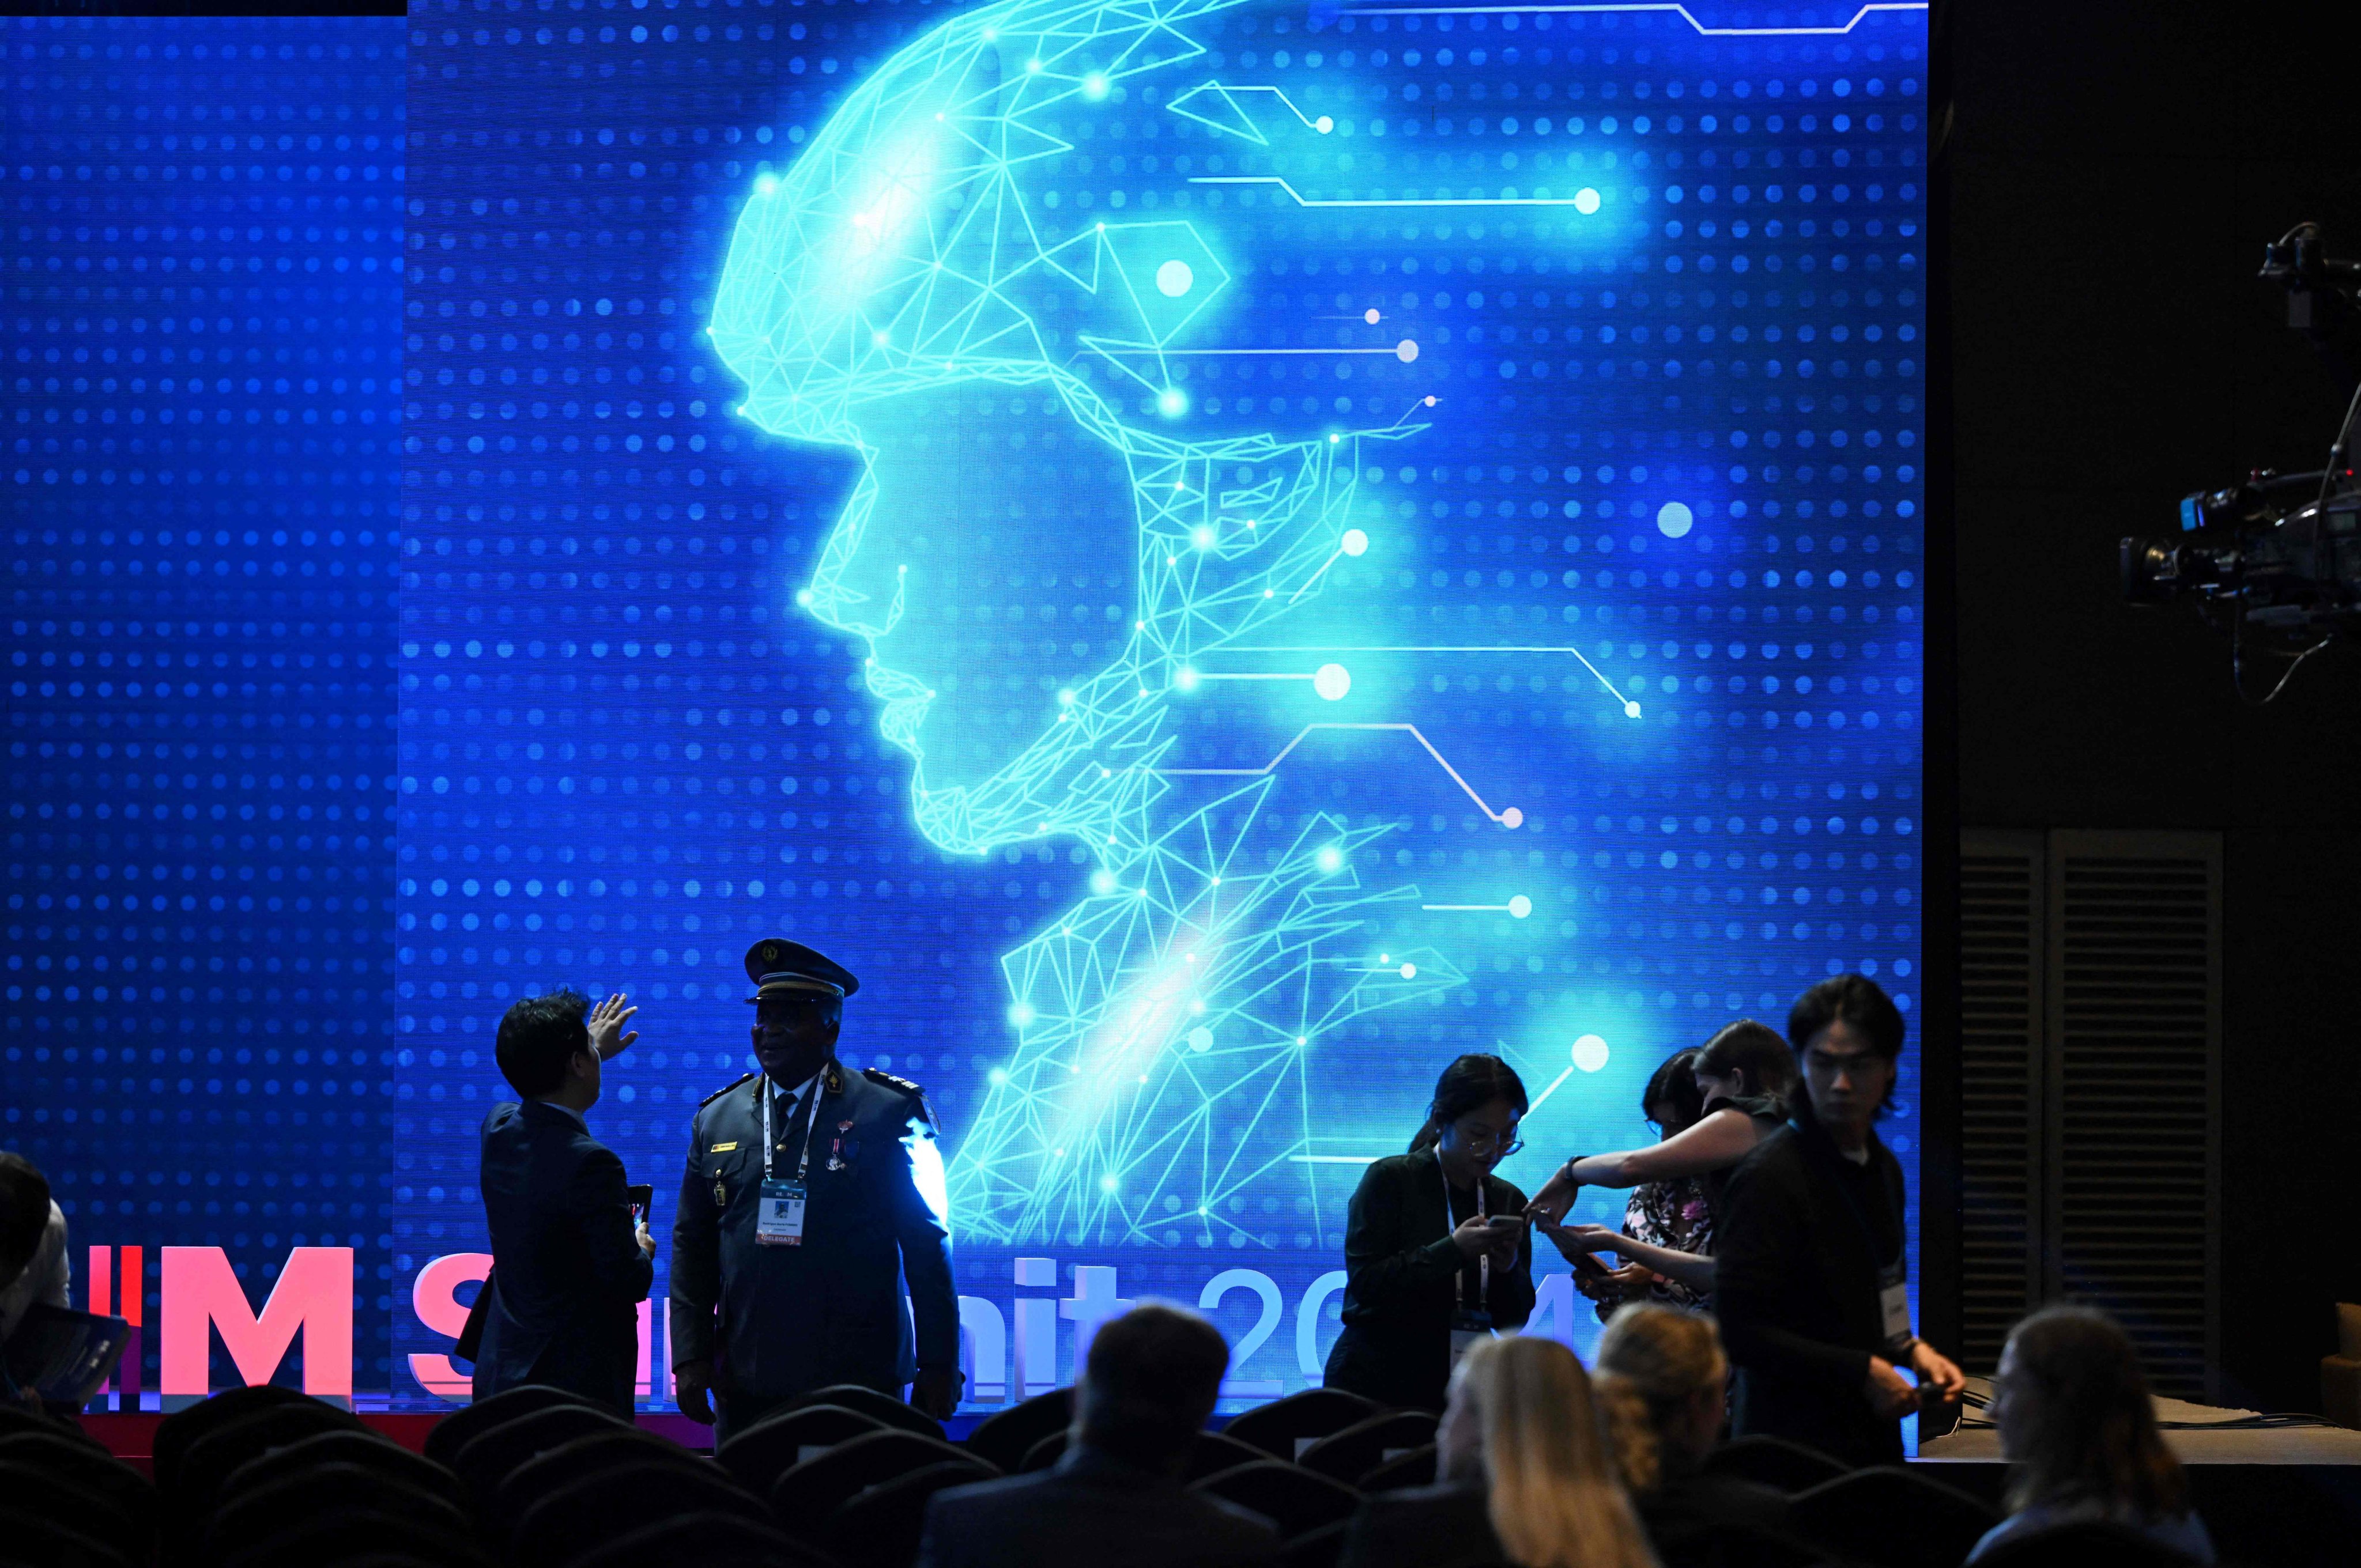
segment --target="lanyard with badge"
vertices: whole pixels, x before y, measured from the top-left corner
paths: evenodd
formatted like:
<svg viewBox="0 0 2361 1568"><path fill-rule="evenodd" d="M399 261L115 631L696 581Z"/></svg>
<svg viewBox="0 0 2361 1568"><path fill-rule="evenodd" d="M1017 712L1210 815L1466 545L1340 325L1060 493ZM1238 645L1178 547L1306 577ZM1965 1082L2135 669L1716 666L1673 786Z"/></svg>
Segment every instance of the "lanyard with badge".
<svg viewBox="0 0 2361 1568"><path fill-rule="evenodd" d="M774 1097L768 1078L758 1080L760 1088L763 1179L760 1188L756 1236L758 1245L767 1246L799 1246L803 1241L807 1198L807 1181L811 1139L818 1121L818 1102L827 1090L824 1074L811 1080L813 1105L795 1178L791 1179L775 1179L773 1168L772 1103Z"/></svg>
<svg viewBox="0 0 2361 1568"><path fill-rule="evenodd" d="M1480 1340L1493 1336L1493 1326L1488 1310L1490 1254L1488 1250L1478 1255L1479 1300L1472 1309L1466 1300L1464 1266L1454 1266L1455 1305L1450 1322L1450 1365L1454 1369L1470 1348ZM1437 1147L1438 1172L1444 1187L1446 1237L1455 1229L1452 1218L1451 1191ZM1488 1219L1483 1179L1479 1173L1476 1185L1477 1217Z"/></svg>

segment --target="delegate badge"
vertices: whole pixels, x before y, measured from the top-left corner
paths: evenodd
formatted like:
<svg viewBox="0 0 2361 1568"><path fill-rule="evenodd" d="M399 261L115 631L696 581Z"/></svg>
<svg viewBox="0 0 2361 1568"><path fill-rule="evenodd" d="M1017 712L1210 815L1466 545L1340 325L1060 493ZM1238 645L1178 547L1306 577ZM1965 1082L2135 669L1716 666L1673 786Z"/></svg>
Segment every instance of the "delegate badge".
<svg viewBox="0 0 2361 1568"><path fill-rule="evenodd" d="M756 1238L761 1245L800 1245L804 1233L807 1193L803 1182L785 1179L767 1179L761 1184Z"/></svg>

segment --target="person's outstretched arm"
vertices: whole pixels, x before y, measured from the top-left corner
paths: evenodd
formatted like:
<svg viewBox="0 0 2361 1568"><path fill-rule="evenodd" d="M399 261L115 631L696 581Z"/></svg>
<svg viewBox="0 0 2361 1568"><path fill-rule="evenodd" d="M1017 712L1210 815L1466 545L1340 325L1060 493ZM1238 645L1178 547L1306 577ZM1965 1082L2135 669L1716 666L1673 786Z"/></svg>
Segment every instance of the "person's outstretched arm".
<svg viewBox="0 0 2361 1568"><path fill-rule="evenodd" d="M1578 1157L1560 1166L1528 1205L1528 1212L1560 1222L1572 1207L1577 1190L1585 1185L1623 1190L1649 1182L1699 1175L1735 1165L1751 1152L1762 1136L1752 1116L1726 1106L1670 1138L1641 1148Z"/></svg>
<svg viewBox="0 0 2361 1568"><path fill-rule="evenodd" d="M1716 1263L1712 1255L1680 1251L1594 1225L1540 1227L1570 1262L1576 1253L1613 1252L1701 1295L1711 1294L1715 1288Z"/></svg>

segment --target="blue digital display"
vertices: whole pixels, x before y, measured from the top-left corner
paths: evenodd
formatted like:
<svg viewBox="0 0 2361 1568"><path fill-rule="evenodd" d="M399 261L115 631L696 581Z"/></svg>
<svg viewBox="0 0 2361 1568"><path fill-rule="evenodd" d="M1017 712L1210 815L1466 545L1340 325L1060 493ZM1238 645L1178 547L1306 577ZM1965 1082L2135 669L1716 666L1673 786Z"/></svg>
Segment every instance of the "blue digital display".
<svg viewBox="0 0 2361 1568"><path fill-rule="evenodd" d="M78 1303L88 1247L142 1246L152 1326L159 1246L220 1245L258 1303L294 1245L352 1246L360 1261L356 1376L385 1387L393 1298L384 1101L391 1091L394 663L403 25L396 18L16 19L0 24L0 519L8 548L5 1041L0 1044L0 1142L41 1165L71 1224Z"/></svg>
<svg viewBox="0 0 2361 1568"><path fill-rule="evenodd" d="M1049 1297L1202 1299L1233 1334L1237 1398L1314 1382L1333 1328L1344 1209L1363 1162L1408 1143L1438 1069L1461 1050L1503 1053L1537 1102L1509 1177L1531 1189L1565 1155L1646 1140L1638 1092L1661 1057L1848 968L1875 974L1909 1006L1917 954L1924 14L1823 6L1583 9L1001 3L951 13L909 5L419 15L407 319L396 1272L478 1243L474 1128L500 1088L489 1037L508 998L561 981L637 995L644 1038L612 1075L599 1130L667 1194L696 1102L750 1069L741 953L764 935L810 942L860 974L842 1054L923 1082L940 1113L976 1384L1013 1393L1007 1354L1043 1329ZM1586 1345L1596 1321L1558 1287L1544 1327ZM1910 1083L1887 1137L1916 1170ZM1617 1222L1621 1195L1587 1194L1584 1216Z"/></svg>
<svg viewBox="0 0 2361 1568"><path fill-rule="evenodd" d="M668 1212L694 1105L751 1068L741 955L763 936L807 941L860 974L842 1055L923 1083L940 1116L973 1395L991 1404L1064 1378L1094 1302L1156 1296L1204 1305L1232 1337L1234 1404L1313 1383L1334 1330L1345 1207L1364 1162L1408 1144L1439 1069L1463 1050L1507 1056L1536 1102L1506 1176L1530 1190L1560 1157L1646 1141L1639 1090L1662 1057L1845 969L1874 974L1916 1015L1925 13L1829 4L1588 6L576 4L416 6L409 19L18 21L7 25L0 477L9 499L9 947L0 1135L51 1170L81 1245L223 1245L258 1301L292 1245L357 1250L361 1385L435 1404L410 1360L451 1348L421 1271L485 1244L475 1172L498 1016L515 995L566 982L643 1006L593 1123ZM1587 1349L1597 1321L1546 1253L1542 1329ZM1915 1040L1887 1137L1916 1180ZM1621 1195L1590 1192L1579 1216L1615 1224Z"/></svg>

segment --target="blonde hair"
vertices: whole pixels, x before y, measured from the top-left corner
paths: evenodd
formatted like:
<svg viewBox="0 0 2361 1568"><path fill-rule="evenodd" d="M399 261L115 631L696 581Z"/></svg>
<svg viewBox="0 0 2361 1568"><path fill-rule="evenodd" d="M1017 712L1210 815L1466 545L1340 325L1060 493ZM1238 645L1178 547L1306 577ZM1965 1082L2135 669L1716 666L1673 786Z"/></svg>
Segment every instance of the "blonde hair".
<svg viewBox="0 0 2361 1568"><path fill-rule="evenodd" d="M1479 1342L1460 1367L1461 1397L1471 1400L1481 1428L1490 1521L1509 1558L1522 1568L1657 1568L1657 1561L1608 1458L1607 1446L1587 1375L1571 1351L1551 1340L1521 1335Z"/></svg>
<svg viewBox="0 0 2361 1568"><path fill-rule="evenodd" d="M1635 1495L1655 1491L1682 1459L1668 1459L1662 1434L1704 1390L1720 1391L1727 1380L1728 1364L1713 1318L1655 1303L1629 1303L1614 1312L1598 1344L1596 1360L1598 1395L1623 1482Z"/></svg>

